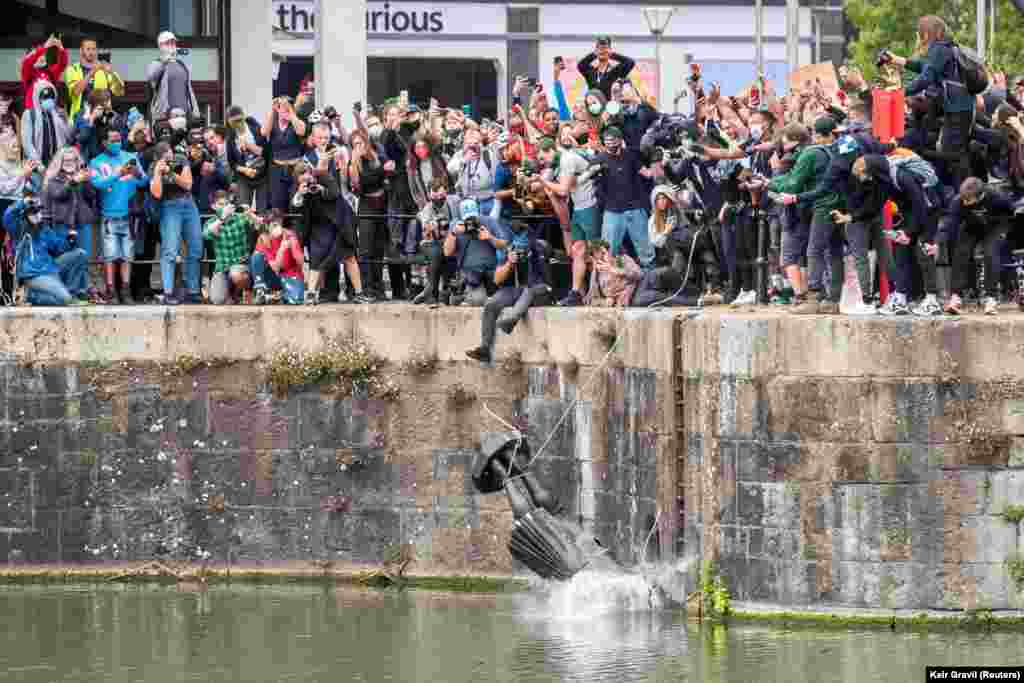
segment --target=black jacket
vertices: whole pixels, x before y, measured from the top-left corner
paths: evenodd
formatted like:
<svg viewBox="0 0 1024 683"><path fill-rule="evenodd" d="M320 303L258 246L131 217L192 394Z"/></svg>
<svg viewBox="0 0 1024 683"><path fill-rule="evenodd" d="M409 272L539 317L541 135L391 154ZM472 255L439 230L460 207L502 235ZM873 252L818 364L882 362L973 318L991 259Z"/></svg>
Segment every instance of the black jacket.
<svg viewBox="0 0 1024 683"><path fill-rule="evenodd" d="M982 200L973 206L964 208L960 195L956 196L941 219L936 239L937 242L947 242L956 241L962 229L974 233L984 233L989 227L997 227L1015 214L1012 199L1005 194L989 189Z"/></svg>
<svg viewBox="0 0 1024 683"><path fill-rule="evenodd" d="M80 184L70 184L63 173L59 173L47 182L44 192L46 207L52 216L49 222L55 225L90 225L96 223L97 215L95 208L97 195L94 187L88 181Z"/></svg>
<svg viewBox="0 0 1024 683"><path fill-rule="evenodd" d="M595 53L591 52L580 60L577 65L577 69L586 81L590 89L598 89L605 95L606 99L611 99L611 86L617 80L626 78L636 65L634 60L618 53L611 53L610 60L619 63L609 67L603 74L595 67L594 63L597 58Z"/></svg>

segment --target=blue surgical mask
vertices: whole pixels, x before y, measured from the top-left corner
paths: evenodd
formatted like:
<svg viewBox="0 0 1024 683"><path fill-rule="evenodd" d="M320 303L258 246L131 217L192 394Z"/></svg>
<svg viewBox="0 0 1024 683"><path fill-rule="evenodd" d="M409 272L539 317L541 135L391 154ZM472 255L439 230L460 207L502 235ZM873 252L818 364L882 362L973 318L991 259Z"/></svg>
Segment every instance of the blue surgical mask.
<svg viewBox="0 0 1024 683"><path fill-rule="evenodd" d="M117 142L113 143L108 143L107 147L111 155L117 156L121 153L123 148L121 142Z"/></svg>
<svg viewBox="0 0 1024 683"><path fill-rule="evenodd" d="M55 108L56 104L56 100L52 98L47 99L42 99L41 104L43 110L48 112L52 112Z"/></svg>

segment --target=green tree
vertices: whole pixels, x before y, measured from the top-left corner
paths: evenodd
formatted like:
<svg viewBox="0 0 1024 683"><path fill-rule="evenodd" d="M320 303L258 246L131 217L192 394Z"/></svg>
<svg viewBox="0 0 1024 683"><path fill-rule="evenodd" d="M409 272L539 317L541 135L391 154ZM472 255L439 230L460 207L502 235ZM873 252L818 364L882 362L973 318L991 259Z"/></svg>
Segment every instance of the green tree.
<svg viewBox="0 0 1024 683"><path fill-rule="evenodd" d="M845 8L848 19L857 30L857 36L848 46L849 62L861 69L867 78L872 79L877 75L875 61L879 50L885 48L903 56L912 54L916 46L918 17L931 14L945 18L955 41L972 48L976 45L975 32L976 3L972 0L847 0ZM1024 73L1024 17L1009 0L997 0L995 37L989 40L988 62L994 67L1012 73Z"/></svg>

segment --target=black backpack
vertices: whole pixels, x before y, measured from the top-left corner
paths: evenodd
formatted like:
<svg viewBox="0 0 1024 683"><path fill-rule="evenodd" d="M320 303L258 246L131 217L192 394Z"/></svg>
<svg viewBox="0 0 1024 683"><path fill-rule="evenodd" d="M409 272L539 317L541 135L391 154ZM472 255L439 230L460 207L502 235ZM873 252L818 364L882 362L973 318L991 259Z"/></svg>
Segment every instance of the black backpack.
<svg viewBox="0 0 1024 683"><path fill-rule="evenodd" d="M984 62L980 55L972 49L954 45L954 55L956 62L957 73L969 94L976 95L985 91L989 85L989 81Z"/></svg>

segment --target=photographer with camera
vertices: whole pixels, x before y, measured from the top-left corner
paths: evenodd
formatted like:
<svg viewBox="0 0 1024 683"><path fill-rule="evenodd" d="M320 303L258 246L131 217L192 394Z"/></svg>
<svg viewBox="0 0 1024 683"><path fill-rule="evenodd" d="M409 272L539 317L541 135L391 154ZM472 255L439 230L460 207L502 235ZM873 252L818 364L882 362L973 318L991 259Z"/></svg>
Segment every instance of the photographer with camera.
<svg viewBox="0 0 1024 683"><path fill-rule="evenodd" d="M38 103L38 95L37 86L40 80L47 82L52 85L60 82L69 61L68 52L58 35L51 34L43 44L29 51L21 60L20 69L24 108L27 113L36 107ZM50 162L48 157L44 163Z"/></svg>
<svg viewBox="0 0 1024 683"><path fill-rule="evenodd" d="M716 249L709 230L703 228L694 213L700 206L698 197L689 190L680 190L668 185L659 185L652 192L651 203L653 211L649 223L649 235L656 254L654 269L644 275L630 305L645 307L657 304L697 306L702 293L697 277L698 271L707 264L713 265L714 272L708 274L708 282L717 281L717 268Z"/></svg>
<svg viewBox="0 0 1024 683"><path fill-rule="evenodd" d="M587 267L585 257L586 243L601 237L601 209L598 202L597 190L593 176L589 171L595 155L587 146L589 139L588 125L584 122L578 121L562 130L562 149L560 161L558 182L545 181L544 185L550 191L562 196L568 195L572 201L572 212L570 220L570 239L567 250L572 260L572 287L568 295L558 302L558 306L576 306L582 304Z"/></svg>
<svg viewBox="0 0 1024 683"><path fill-rule="evenodd" d="M423 227L423 239L420 245L421 251L428 260L425 288L414 298L413 303L431 305L438 303L440 296L440 286L442 278L448 283L457 271L457 263L455 257L445 257L442 247L452 225L458 222L459 212L459 198L448 194L448 179L445 173L432 178L428 201L419 214L419 219Z"/></svg>
<svg viewBox="0 0 1024 683"><path fill-rule="evenodd" d="M60 150L54 157L46 171L43 186L43 204L49 222L55 232L67 235L69 239L89 257L92 252L92 227L96 222L95 206L97 194L96 190L89 181L89 172L76 148L69 146Z"/></svg>
<svg viewBox="0 0 1024 683"><path fill-rule="evenodd" d="M240 106L234 105L227 111L227 136L225 141L228 166L239 189L239 195L243 202L262 212L269 207L268 179L269 146L261 133L259 121L252 117L247 117Z"/></svg>
<svg viewBox="0 0 1024 683"><path fill-rule="evenodd" d="M269 145L271 162L269 174L270 207L287 210L295 189L293 172L295 167L303 162L304 149L303 140L307 134L307 125L298 115L290 97L278 97L273 100L271 110L264 119L260 131L261 137L265 139Z"/></svg>
<svg viewBox="0 0 1024 683"><path fill-rule="evenodd" d="M270 292L281 292L284 303L292 305L303 305L305 286L303 275L304 254L302 245L297 234L292 230L284 228L284 212L274 209L265 223L261 224L255 250L251 260L251 270L254 282L254 304L261 305L268 303Z"/></svg>
<svg viewBox="0 0 1024 683"><path fill-rule="evenodd" d="M355 291L355 303L371 304L376 300L363 290L361 274L356 257L358 242L355 219L351 208L341 196L340 185L336 175L326 171L325 166L328 158L324 157L323 162L317 170L306 164L296 168L295 177L298 189L291 203L293 209L301 214L301 226L297 231L301 241L306 248L309 276L305 293L305 302L308 306L321 304L320 293L322 274L340 261Z"/></svg>
<svg viewBox="0 0 1024 683"><path fill-rule="evenodd" d="M155 121L174 109L178 109L192 118L200 117L199 104L192 87L190 68L179 58L176 35L168 31L163 31L157 38L160 54L159 58L147 65L145 76L149 93L149 117Z"/></svg>
<svg viewBox="0 0 1024 683"><path fill-rule="evenodd" d="M27 303L38 306L88 305L89 301L86 291L88 266L86 254L70 241L68 231L54 229L45 219L42 201L32 192L27 192L24 197L7 208L3 216L3 226L16 244L15 248L17 269L15 274L16 282L25 287Z"/></svg>
<svg viewBox="0 0 1024 683"><path fill-rule="evenodd" d="M135 303L131 290L123 291L123 287L129 287L136 242L145 238L144 227L139 221L132 221L131 210L139 189L145 187L150 180L144 173L137 154L122 148L121 133L114 128L106 131L106 152L93 159L91 165L91 183L99 191L102 217L102 239L107 289L106 296L108 301L131 305ZM117 262L120 262L120 281L117 280Z"/></svg>
<svg viewBox="0 0 1024 683"><path fill-rule="evenodd" d="M110 64L110 53L99 53L96 39L87 36L80 41L80 61L65 69L63 78L70 94L69 119L76 120L83 102L88 100L93 91L106 90L118 97L124 96L125 85L123 80Z"/></svg>
<svg viewBox="0 0 1024 683"><path fill-rule="evenodd" d="M200 285L200 262L203 252L202 227L198 210L192 195L193 176L188 158L178 154L166 143L160 143L157 148L154 166L150 173L150 194L159 204L161 247L160 263L163 289L163 303L168 306L181 303L174 291L177 259L183 238L187 249L183 259L184 278L186 290L185 303L202 304Z"/></svg>
<svg viewBox="0 0 1024 683"><path fill-rule="evenodd" d="M497 290L487 299L482 313L480 346L466 352L467 357L488 364L492 359L497 327L507 334L512 333L519 321L524 320L530 307L550 305L552 292L548 270L549 250L546 242L531 238L528 226L516 220L512 225L512 238L506 260L495 270L494 279Z"/></svg>
<svg viewBox="0 0 1024 683"><path fill-rule="evenodd" d="M212 208L214 215L206 224L203 231L204 239L213 245L215 264L209 287L210 304L219 305L232 301L238 303L251 285L249 265L250 249L250 235L257 225L257 216L251 206L244 212L231 202L228 193L223 190L217 190L212 197Z"/></svg>
<svg viewBox="0 0 1024 683"><path fill-rule="evenodd" d="M881 64L894 64L919 74L905 89L905 95L909 97L924 92L930 88L935 88L941 93L942 109L942 125L939 150L950 165L955 187L960 187L969 174L968 157L967 153L974 121L975 99L965 84L964 76L958 66L956 46L950 38L946 22L939 17L929 15L918 19L918 34L919 44L926 49L925 59L909 59L884 51L878 56Z"/></svg>
<svg viewBox="0 0 1024 683"><path fill-rule="evenodd" d="M103 151L107 131L114 128L120 132L122 128L122 122L111 106L110 91L97 89L91 91L89 95L74 121L77 142L87 163Z"/></svg>
<svg viewBox="0 0 1024 683"><path fill-rule="evenodd" d="M498 250L504 250L508 245L508 241L499 233L500 228L496 222L488 216L482 216L477 202L472 199L465 199L459 204L460 216L458 221L452 226L444 240L443 251L445 257L457 256L457 270L463 277L466 287L463 305L472 306L482 306L490 295L496 290L495 271L498 265Z"/></svg>
<svg viewBox="0 0 1024 683"><path fill-rule="evenodd" d="M198 179L194 186L194 196L201 215L211 213L214 194L219 191L227 191L230 186L229 171L226 160L220 153L223 148L226 135L226 131L221 125L208 128L199 128L197 137L189 152L192 165L193 177Z"/></svg>

